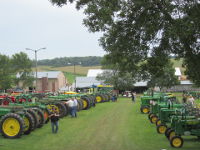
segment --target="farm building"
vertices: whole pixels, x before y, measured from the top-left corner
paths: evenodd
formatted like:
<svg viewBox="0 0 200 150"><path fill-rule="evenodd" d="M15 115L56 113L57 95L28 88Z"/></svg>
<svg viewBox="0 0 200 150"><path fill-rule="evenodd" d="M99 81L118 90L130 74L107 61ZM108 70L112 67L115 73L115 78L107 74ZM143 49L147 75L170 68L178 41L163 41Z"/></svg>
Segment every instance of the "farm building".
<svg viewBox="0 0 200 150"><path fill-rule="evenodd" d="M66 79L64 74L62 73L64 72L58 71L51 71L47 72L38 72L37 89L39 91L49 91L53 92L57 91L61 88L66 86Z"/></svg>
<svg viewBox="0 0 200 150"><path fill-rule="evenodd" d="M37 88L37 91L48 91L53 92L57 91L61 88L65 87L67 82L64 74L62 73L64 72L58 71L50 71L46 72L37 72L37 86L36 84ZM30 86L28 90L33 90ZM20 83L19 85L21 88L22 83ZM34 82L34 87L36 83L36 82ZM35 73L34 76L36 77Z"/></svg>

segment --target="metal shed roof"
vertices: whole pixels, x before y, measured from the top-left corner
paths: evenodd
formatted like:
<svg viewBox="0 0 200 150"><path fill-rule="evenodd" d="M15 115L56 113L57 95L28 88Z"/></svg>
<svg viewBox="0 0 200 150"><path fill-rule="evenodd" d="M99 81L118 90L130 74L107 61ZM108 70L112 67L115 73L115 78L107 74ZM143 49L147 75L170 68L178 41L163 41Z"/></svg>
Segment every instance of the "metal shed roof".
<svg viewBox="0 0 200 150"><path fill-rule="evenodd" d="M38 79L39 78L47 77L50 78L58 78L58 75L62 72L60 71L50 71L46 72L37 72ZM35 76L36 76L35 72L34 75Z"/></svg>
<svg viewBox="0 0 200 150"><path fill-rule="evenodd" d="M102 84L102 81L95 80L97 79L94 77L76 77L76 87L78 88L91 87L93 85L98 85Z"/></svg>

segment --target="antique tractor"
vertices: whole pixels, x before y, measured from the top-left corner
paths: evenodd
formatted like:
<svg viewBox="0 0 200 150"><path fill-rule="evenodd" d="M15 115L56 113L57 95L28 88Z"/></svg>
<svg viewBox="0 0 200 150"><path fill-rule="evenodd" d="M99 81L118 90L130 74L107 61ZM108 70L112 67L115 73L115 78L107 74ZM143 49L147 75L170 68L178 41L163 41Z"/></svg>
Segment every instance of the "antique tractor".
<svg viewBox="0 0 200 150"><path fill-rule="evenodd" d="M24 109L24 107L20 106L1 106L0 109L0 119L1 117L0 124L0 131L2 135L6 138L11 138L11 139L15 138L19 138L22 134L28 134L36 128L38 124L36 124L36 119L38 122L38 117L39 115L37 110L29 109ZM37 118L35 119L34 120L34 115Z"/></svg>
<svg viewBox="0 0 200 150"><path fill-rule="evenodd" d="M169 139L171 147L179 148L183 146L183 144L184 140L183 140L182 136L195 136L198 138L200 138L200 108L188 106L188 105L182 109L177 109L176 114L177 115L172 116L171 123L171 128L168 128L165 133L166 137Z"/></svg>

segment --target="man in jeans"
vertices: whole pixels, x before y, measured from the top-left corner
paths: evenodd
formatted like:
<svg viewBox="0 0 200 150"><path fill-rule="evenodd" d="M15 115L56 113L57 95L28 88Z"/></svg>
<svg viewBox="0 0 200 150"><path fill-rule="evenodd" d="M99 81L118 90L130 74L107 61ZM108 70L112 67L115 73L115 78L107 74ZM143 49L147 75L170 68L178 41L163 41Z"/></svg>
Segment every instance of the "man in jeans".
<svg viewBox="0 0 200 150"><path fill-rule="evenodd" d="M69 107L69 109L71 117L73 117L73 109L74 103L72 99L69 99L66 103Z"/></svg>
<svg viewBox="0 0 200 150"><path fill-rule="evenodd" d="M72 98L73 104L72 113L72 117L77 117L77 111L78 103L76 98Z"/></svg>
<svg viewBox="0 0 200 150"><path fill-rule="evenodd" d="M59 115L55 108L52 108L52 114L49 116L51 121L52 133L57 133L58 129L59 122L58 124L59 119ZM55 126L55 130L54 128Z"/></svg>

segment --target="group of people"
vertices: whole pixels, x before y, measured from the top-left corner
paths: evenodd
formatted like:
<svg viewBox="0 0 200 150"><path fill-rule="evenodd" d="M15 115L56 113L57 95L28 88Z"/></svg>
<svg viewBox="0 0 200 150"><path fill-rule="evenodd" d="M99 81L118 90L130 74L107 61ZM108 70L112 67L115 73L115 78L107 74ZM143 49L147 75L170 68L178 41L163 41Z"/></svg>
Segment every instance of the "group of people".
<svg viewBox="0 0 200 150"><path fill-rule="evenodd" d="M187 103L191 105L194 105L195 104L195 100L193 96L191 95L189 96L183 95L183 103Z"/></svg>
<svg viewBox="0 0 200 150"><path fill-rule="evenodd" d="M59 120L59 114L57 110L56 111L56 107L52 107L52 112L49 116L49 117L51 121L52 133L56 133L58 132ZM77 112L78 102L76 98L71 98L73 99L69 99L67 102L65 102L69 107L70 114L72 118L77 117Z"/></svg>

